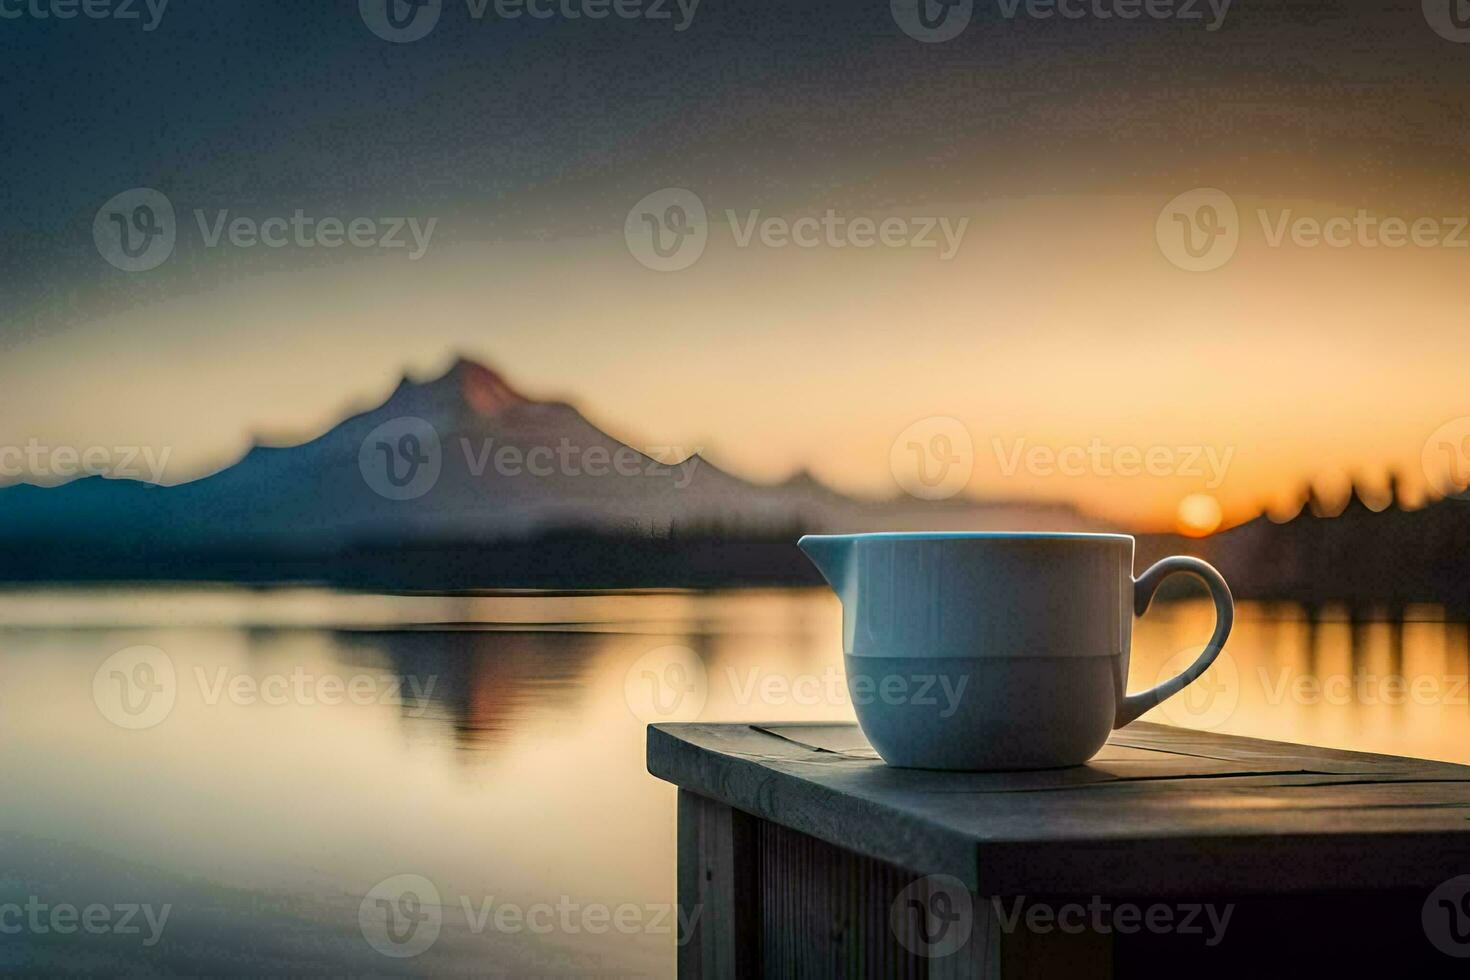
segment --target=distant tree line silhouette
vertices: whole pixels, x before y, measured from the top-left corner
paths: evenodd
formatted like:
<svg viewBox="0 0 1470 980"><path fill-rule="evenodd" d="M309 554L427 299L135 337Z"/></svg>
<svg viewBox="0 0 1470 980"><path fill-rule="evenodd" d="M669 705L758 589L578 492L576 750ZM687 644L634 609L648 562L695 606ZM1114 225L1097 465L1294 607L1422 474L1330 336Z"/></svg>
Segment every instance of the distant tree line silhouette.
<svg viewBox="0 0 1470 980"><path fill-rule="evenodd" d="M0 581L72 581L205 580L249 583L304 582L360 588L480 589L485 588L597 589L662 587L713 588L823 584L815 569L794 545L803 523L732 514L725 520L626 527L613 533L570 529L522 538L428 542L368 541L328 553L262 551L180 550L164 542L104 541L0 542ZM1441 499L1420 507L1405 506L1393 480L1387 506L1375 506L1355 485L1345 506L1335 513L1312 490L1303 494L1304 506L1292 519L1277 523L1265 515L1204 540L1169 535L1138 535L1137 569L1167 554L1195 554L1219 566L1239 599L1297 602L1311 609L1341 603L1354 612L1374 610L1395 618L1410 604L1435 604L1455 618L1470 619L1470 500ZM1171 583L1163 598L1185 594L1184 583Z"/></svg>
<svg viewBox="0 0 1470 980"><path fill-rule="evenodd" d="M1265 515L1195 544L1190 550L1215 563L1226 576L1238 598L1294 601L1312 607L1338 602L1354 609L1379 606L1393 616L1410 604L1436 604L1461 617L1470 614L1470 500L1444 498L1413 509L1404 505L1398 478L1390 478L1387 506L1374 507L1355 483L1343 508L1334 514L1313 488L1304 493L1305 506L1291 519L1279 524Z"/></svg>

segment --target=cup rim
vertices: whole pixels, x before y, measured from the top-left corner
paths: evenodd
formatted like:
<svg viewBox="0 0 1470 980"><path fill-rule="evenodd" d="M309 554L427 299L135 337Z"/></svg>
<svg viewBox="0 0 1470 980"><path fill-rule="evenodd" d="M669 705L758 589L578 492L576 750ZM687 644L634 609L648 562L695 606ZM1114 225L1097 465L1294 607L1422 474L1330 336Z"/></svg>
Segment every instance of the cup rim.
<svg viewBox="0 0 1470 980"><path fill-rule="evenodd" d="M803 535L798 542L814 539L831 540L912 540L916 541L959 540L991 541L1020 540L1102 541L1121 543L1136 543L1133 535L1103 532L1056 532L1034 531L995 532L987 531L953 531L915 532L904 531L900 532L869 532L842 534L813 534Z"/></svg>

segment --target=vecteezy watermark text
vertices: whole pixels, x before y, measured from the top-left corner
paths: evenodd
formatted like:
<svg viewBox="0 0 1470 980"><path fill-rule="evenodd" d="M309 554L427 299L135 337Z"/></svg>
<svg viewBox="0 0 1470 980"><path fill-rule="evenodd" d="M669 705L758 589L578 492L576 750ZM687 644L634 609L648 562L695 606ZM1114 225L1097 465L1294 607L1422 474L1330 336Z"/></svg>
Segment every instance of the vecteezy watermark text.
<svg viewBox="0 0 1470 980"><path fill-rule="evenodd" d="M379 953L394 958L409 958L424 953L437 941L447 915L462 915L468 932L479 936L489 930L508 935L589 934L653 935L672 936L678 945L687 944L702 913L701 904L691 908L665 903L623 903L585 902L564 894L551 902L515 903L489 895L476 896L462 895L452 904L445 903L437 886L427 877L416 874L396 874L379 882L364 896L359 909L359 928L366 942Z"/></svg>
<svg viewBox="0 0 1470 980"><path fill-rule="evenodd" d="M789 675L756 667L742 668L729 666L712 674L715 682L723 681L727 698L736 704L810 708L816 706L838 707L879 703L894 707L906 707L947 720L959 711L970 681L969 673L851 673L829 666L819 671ZM634 661L626 671L624 693L631 713L645 721L693 720L701 714L710 696L712 676L700 657L686 646L670 645L649 650Z"/></svg>
<svg viewBox="0 0 1470 980"><path fill-rule="evenodd" d="M1307 214L1291 208L1256 208L1255 217L1263 244L1268 248L1396 250L1405 248L1458 250L1470 248L1470 215L1396 215L1379 213L1366 208L1326 216ZM1233 259L1245 230L1235 200L1217 188L1198 188L1173 198L1158 215L1155 235L1162 252L1173 264L1188 271L1205 272L1220 268Z"/></svg>
<svg viewBox="0 0 1470 980"><path fill-rule="evenodd" d="M1211 903L1155 903L1144 906L1129 902L1112 902L1094 895L1087 903L1073 902L1057 904L1029 901L1023 896L1006 901L998 897L990 900L1001 930L1010 935L1020 929L1036 934L1047 934L1055 931L1073 935L1088 932L1104 935L1115 933L1128 935L1142 932L1200 937L1206 947L1215 947L1223 940L1235 907L1233 903L1218 905Z"/></svg>
<svg viewBox="0 0 1470 980"><path fill-rule="evenodd" d="M697 454L688 454L679 463L665 464L655 457L679 458L682 452L678 447L649 447L653 457L627 446L608 447L598 445L580 446L563 436L556 446L546 445L523 447L511 444L496 446L494 438L484 438L477 449L470 439L461 437L460 443L468 471L472 476L481 477L492 468L500 476L515 477L525 475L542 478L558 475L572 477L584 476L599 477L614 475L625 477L669 477L677 490L688 487L701 460Z"/></svg>
<svg viewBox="0 0 1470 980"><path fill-rule="evenodd" d="M896 707L908 705L923 708L936 708L938 718L950 718L957 712L970 678L967 673L852 674L829 667L818 673L808 673L792 676L751 668L743 672L728 666L724 674L737 704L795 705L803 706L856 704L862 706L878 703Z"/></svg>
<svg viewBox="0 0 1470 980"><path fill-rule="evenodd" d="M276 249L292 246L300 248L337 248L345 246L367 249L409 249L407 259L417 261L426 253L438 222L438 218L398 217L315 217L298 208L291 215L260 218L232 214L227 208L208 213L202 209L195 209L194 214L202 240L207 248L217 248L223 243L238 248L253 248L259 246Z"/></svg>
<svg viewBox="0 0 1470 980"><path fill-rule="evenodd" d="M1109 22L1147 20L1203 23L1206 32L1216 32L1222 27L1234 0L994 0L995 8L1005 21L1019 19ZM938 43L953 39L963 32L972 20L978 0L889 0L892 18L904 33L921 42Z"/></svg>
<svg viewBox="0 0 1470 980"><path fill-rule="evenodd" d="M1298 672L1288 666L1277 671L1274 678L1265 667L1258 667L1259 678L1268 703L1274 706L1288 700L1305 705L1325 704L1331 706L1365 705L1470 706L1470 678L1464 675L1421 674L1412 676L1397 674L1382 674L1366 671L1320 675Z"/></svg>
<svg viewBox="0 0 1470 980"><path fill-rule="evenodd" d="M299 665L288 672L243 673L221 665L211 672L197 665L184 677L192 679L201 703L212 707L220 704L280 706L399 705L409 717L420 717L427 711L438 677L361 672L349 675L312 672ZM134 646L110 655L93 674L93 700L103 717L120 727L135 730L151 728L163 722L175 708L182 684L172 657L158 647Z"/></svg>
<svg viewBox="0 0 1470 980"><path fill-rule="evenodd" d="M969 217L849 215L830 208L820 214L795 217L765 214L760 208L741 212L729 208L723 213L735 247L743 249L755 246L774 249L869 249L874 248L935 250L940 261L949 261L958 253L969 225ZM697 194L684 188L666 188L645 196L628 212L624 227L625 243L637 262L660 273L688 269L703 255L712 231L705 206Z"/></svg>
<svg viewBox="0 0 1470 980"><path fill-rule="evenodd" d="M259 216L241 214L230 209L198 209L192 211L200 242L206 248L328 249L348 248L406 252L408 261L418 261L428 252L438 222L438 218L315 215L297 207L290 214ZM174 253L180 233L174 205L165 194L150 188L134 188L114 196L99 208L93 222L94 241L100 255L115 267L128 272L145 272L161 266Z"/></svg>
<svg viewBox="0 0 1470 980"><path fill-rule="evenodd" d="M690 27L701 0L465 0L465 11L472 22L479 23L489 18L498 21L528 20L599 21L610 18L672 24L674 33L681 33ZM359 0L359 13L364 23L372 33L383 40L398 44L411 43L427 37L438 25L446 6L444 0Z"/></svg>
<svg viewBox="0 0 1470 980"><path fill-rule="evenodd" d="M1008 439L993 437L990 445L1001 477L1014 478L1023 473L1038 478L1122 477L1181 478L1203 480L1206 490L1218 489L1224 482L1235 455L1235 448L1195 444L1142 446L1110 443L1097 436L1087 442L1056 445L1033 443L1025 436ZM897 484L906 492L919 499L940 500L956 496L968 486L974 471L977 453L969 429L961 420L947 416L932 416L909 425L894 440L890 448L890 468Z"/></svg>
<svg viewBox="0 0 1470 980"><path fill-rule="evenodd" d="M820 216L808 216L792 219L779 216L763 216L759 209L749 211L742 215L728 208L725 213L737 247L746 248L756 241L767 248L869 248L877 246L888 248L937 248L940 261L949 261L957 253L970 221L967 217L952 221L947 217L885 217L880 219L861 215L849 217L829 208Z"/></svg>
<svg viewBox="0 0 1470 980"><path fill-rule="evenodd" d="M54 20L64 21L82 18L93 20L114 20L122 22L138 22L143 32L152 32L160 25L170 0L0 0L0 20L13 20L28 19L41 21Z"/></svg>
<svg viewBox="0 0 1470 980"><path fill-rule="evenodd" d="M1213 446L1196 445L1164 446L1111 445L1095 437L1085 445L1075 444L1058 447L1040 444L1030 445L1025 437L1012 440L1009 447L998 437L991 442L1002 476L1013 477L1022 471L1037 477L1061 476L1074 478L1087 476L1132 478L1141 476L1203 478L1207 489L1217 489L1222 485L1235 453L1234 447L1226 447L1223 451Z"/></svg>
<svg viewBox="0 0 1470 980"><path fill-rule="evenodd" d="M468 477L481 480L491 473L504 478L543 479L559 476L573 478L639 478L668 480L675 489L682 490L690 485L703 458L676 447L653 446L645 453L623 445L582 445L562 436L556 444L522 445L496 442L492 437L477 441L461 436L457 442ZM446 452L437 429L428 421L415 417L400 417L381 424L365 436L359 451L359 470L370 489L387 499L405 502L423 497L437 485L445 466L457 458Z"/></svg>
<svg viewBox="0 0 1470 980"><path fill-rule="evenodd" d="M1141 904L1114 901L1096 895L1087 900L1058 903L1030 900L1024 896L990 898L989 908L981 907L1007 935L1022 931L1042 935L1058 932L1074 935L1090 932L1098 935L1148 933L1199 937L1205 947L1216 947L1223 941L1235 908L1234 904L1194 903L1190 902ZM950 956L968 943L975 929L976 898L961 880L949 875L935 874L916 879L899 892L890 906L890 925L899 943L920 957L932 959Z"/></svg>
<svg viewBox="0 0 1470 980"><path fill-rule="evenodd" d="M471 19L478 21L491 14L498 20L516 20L524 18L536 20L601 20L610 18L658 22L669 21L674 32L683 32L690 27L701 0L464 0Z"/></svg>
<svg viewBox="0 0 1470 980"><path fill-rule="evenodd" d="M161 484L173 447L113 446L51 446L31 437L23 446L0 446L0 481L22 478L51 479L70 479L82 476L105 476L121 479L144 479L155 484Z"/></svg>
<svg viewBox="0 0 1470 980"><path fill-rule="evenodd" d="M1130 21L1143 19L1163 21L1202 22L1207 33L1221 29L1234 0L995 0L996 7L1007 21L1021 16L1039 20L1059 19L1063 20Z"/></svg>
<svg viewBox="0 0 1470 980"><path fill-rule="evenodd" d="M89 935L143 935L145 926L148 931L140 943L145 947L154 947L160 940L172 909L170 902L157 907L147 903L92 903L81 906L66 902L49 903L32 894L23 902L0 902L0 935L74 935L78 933Z"/></svg>
<svg viewBox="0 0 1470 980"><path fill-rule="evenodd" d="M1264 703L1274 708L1285 704L1325 708L1399 706L1464 708L1470 701L1470 678L1463 674L1422 673L1418 674L1380 673L1364 670L1350 672L1314 673L1287 666L1276 669L1258 665L1253 671L1243 670L1228 651L1222 651L1206 673L1198 680L1164 702L1157 709L1170 723L1193 729L1218 729L1232 717L1241 702L1244 686L1249 684ZM1156 678L1160 682L1178 674L1198 656L1199 647L1189 647L1179 651L1161 664Z"/></svg>

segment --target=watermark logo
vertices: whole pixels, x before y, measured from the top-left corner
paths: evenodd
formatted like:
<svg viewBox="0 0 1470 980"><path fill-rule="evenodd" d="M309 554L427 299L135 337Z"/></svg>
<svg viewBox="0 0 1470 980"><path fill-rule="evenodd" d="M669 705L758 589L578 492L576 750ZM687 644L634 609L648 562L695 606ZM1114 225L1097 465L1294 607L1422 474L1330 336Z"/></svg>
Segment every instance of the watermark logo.
<svg viewBox="0 0 1470 980"><path fill-rule="evenodd" d="M108 200L98 211L93 221L93 237L99 254L109 263L120 270L132 273L149 271L158 267L172 255L177 241L176 215L171 201L158 190L140 187L125 191Z"/></svg>
<svg viewBox="0 0 1470 980"><path fill-rule="evenodd" d="M439 433L429 422L417 417L400 417L384 423L370 432L361 445L359 455L359 468L366 483L375 493L389 500L406 501L417 499L429 493L437 483L442 472L443 456Z"/></svg>
<svg viewBox="0 0 1470 980"><path fill-rule="evenodd" d="M962 881L950 875L937 874L923 877L911 883L898 894L890 908L890 926L900 944L914 954L927 959L942 958L953 954L968 943L974 926L973 897Z"/></svg>
<svg viewBox="0 0 1470 980"><path fill-rule="evenodd" d="M154 727L167 719L174 706L178 691L177 677L173 661L162 649L150 646L135 646L117 652L108 657L97 670L93 679L93 698L100 712L108 721L125 729L138 730Z"/></svg>
<svg viewBox="0 0 1470 980"><path fill-rule="evenodd" d="M1470 875L1462 875L1443 882L1427 898L1422 909L1421 920L1426 935L1434 946L1449 957L1470 958Z"/></svg>
<svg viewBox="0 0 1470 980"><path fill-rule="evenodd" d="M1156 239L1164 256L1177 267L1192 272L1208 272L1221 268L1235 256L1240 240L1240 220L1237 206L1229 195L1217 188L1198 188L1175 197L1161 210L1156 223Z"/></svg>
<svg viewBox="0 0 1470 980"><path fill-rule="evenodd" d="M636 260L647 268L660 272L675 272L689 268L703 255L709 236L707 213L702 200L692 191L682 188L665 188L645 196L628 212L624 228L625 243Z"/></svg>
<svg viewBox="0 0 1470 980"><path fill-rule="evenodd" d="M940 43L954 39L967 28L973 16L975 0L891 0L890 9L894 21L907 36L924 43Z"/></svg>
<svg viewBox="0 0 1470 980"><path fill-rule="evenodd" d="M1238 665L1228 651L1221 651L1208 669L1192 683L1159 705L1159 710L1171 724L1186 728L1209 730L1217 729L1231 718L1240 704L1241 682ZM1161 684L1183 672L1199 657L1204 647L1196 646L1180 650L1162 664L1153 683Z"/></svg>
<svg viewBox="0 0 1470 980"><path fill-rule="evenodd" d="M160 24L171 0L0 0L0 20L17 20L25 18L37 20L71 20L81 16L93 20L135 21L139 23L144 33L154 32Z"/></svg>
<svg viewBox="0 0 1470 980"><path fill-rule="evenodd" d="M359 11L364 23L373 34L386 41L393 43L410 43L426 37L437 25L442 12L442 0L359 0Z"/></svg>
<svg viewBox="0 0 1470 980"><path fill-rule="evenodd" d="M1423 14L1431 29L1442 38L1455 43L1470 43L1470 4L1463 0L1423 0L1422 5Z"/></svg>
<svg viewBox="0 0 1470 980"><path fill-rule="evenodd" d="M691 721L699 717L707 702L709 690L708 676L704 664L693 650L679 645L667 645L650 650L634 661L625 674L624 687L625 700L631 712L643 722Z"/></svg>
<svg viewBox="0 0 1470 980"><path fill-rule="evenodd" d="M973 472L975 457L974 446L969 430L960 420L950 417L929 417L913 423L893 441L890 451L890 469L898 485L911 496L926 500L944 500L959 494L968 484Z"/></svg>
<svg viewBox="0 0 1470 980"><path fill-rule="evenodd" d="M1442 497L1464 500L1470 498L1470 415L1452 420L1439 427L1429 438L1422 449L1421 460L1424 474L1433 490Z"/></svg>
<svg viewBox="0 0 1470 980"><path fill-rule="evenodd" d="M361 933L370 946L383 955L394 958L409 958L417 956L428 950L438 939L443 924L443 909L439 892L428 878L415 874L397 874L381 881L369 891L360 904L358 920Z"/></svg>

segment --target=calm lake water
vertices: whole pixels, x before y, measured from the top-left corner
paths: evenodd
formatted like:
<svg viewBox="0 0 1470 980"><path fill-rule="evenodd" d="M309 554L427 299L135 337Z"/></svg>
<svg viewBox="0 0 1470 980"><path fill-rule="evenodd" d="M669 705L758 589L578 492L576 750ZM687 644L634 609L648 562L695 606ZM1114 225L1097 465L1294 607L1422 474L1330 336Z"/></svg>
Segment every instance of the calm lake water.
<svg viewBox="0 0 1470 980"><path fill-rule="evenodd" d="M305 590L159 589L0 592L0 956L0 971L251 973L671 976L674 968L675 791L644 772L646 721L852 719L841 680L840 607L826 591L483 597L368 596ZM1199 686L1149 716L1151 720L1332 746L1470 762L1467 628L1417 608L1402 623L1354 622L1330 610L1311 621L1295 607L1245 606L1226 654ZM1210 629L1210 608L1188 601L1156 608L1137 626L1131 687L1138 690L1198 651ZM385 935L390 910L416 932ZM401 903L405 882L427 901Z"/></svg>

